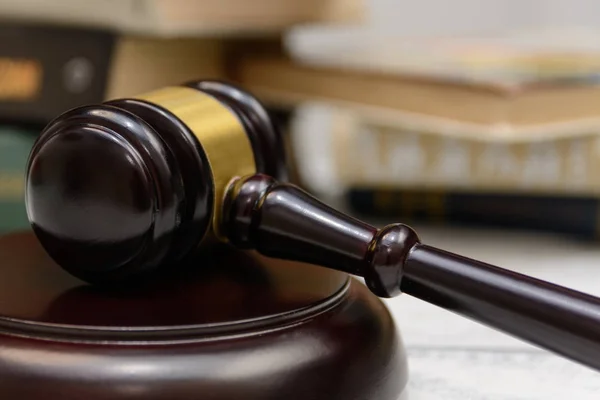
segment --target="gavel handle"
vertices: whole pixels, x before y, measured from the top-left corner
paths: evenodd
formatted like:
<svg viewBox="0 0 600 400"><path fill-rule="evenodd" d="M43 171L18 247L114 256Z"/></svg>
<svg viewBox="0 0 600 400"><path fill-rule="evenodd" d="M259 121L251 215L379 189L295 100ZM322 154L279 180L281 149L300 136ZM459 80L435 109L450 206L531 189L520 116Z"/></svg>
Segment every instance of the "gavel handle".
<svg viewBox="0 0 600 400"><path fill-rule="evenodd" d="M252 248L267 256L316 264L362 276L372 292L381 297L393 297L403 292L495 328L600 371L600 299L592 296L422 244L414 231L406 225L398 224L390 225L380 230L333 209L293 185L278 183L268 176L255 175L237 181L231 187L225 200L224 209L223 230L234 245L244 248Z"/></svg>
<svg viewBox="0 0 600 400"><path fill-rule="evenodd" d="M443 251L426 245L416 245L404 263L401 291L517 337L593 368L600 370L600 299L595 297L488 264Z"/></svg>

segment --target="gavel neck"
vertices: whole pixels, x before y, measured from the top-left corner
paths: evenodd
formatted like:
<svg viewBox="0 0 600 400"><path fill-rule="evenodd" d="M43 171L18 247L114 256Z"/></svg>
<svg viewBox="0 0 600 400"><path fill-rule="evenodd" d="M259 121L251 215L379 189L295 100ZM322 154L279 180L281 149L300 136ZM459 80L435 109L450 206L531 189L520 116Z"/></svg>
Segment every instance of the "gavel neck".
<svg viewBox="0 0 600 400"><path fill-rule="evenodd" d="M421 244L417 235L410 227L402 224L389 225L380 230L331 208L294 185L279 183L266 175L255 175L237 180L229 191L224 204L223 230L233 245L243 248L254 249L267 256L310 263L362 276L372 292L381 297L393 297L403 292L515 336L594 368L600 369L600 299L478 261Z"/></svg>
<svg viewBox="0 0 600 400"><path fill-rule="evenodd" d="M231 243L239 247L255 249L266 256L310 263L343 271L355 275L363 276L371 291L381 297L392 297L400 294L401 270L409 252L419 241L415 232L406 225L399 224L391 225L380 230L331 208L296 186L285 183L279 183L266 175L255 175L238 180L234 183L225 202L224 230Z"/></svg>

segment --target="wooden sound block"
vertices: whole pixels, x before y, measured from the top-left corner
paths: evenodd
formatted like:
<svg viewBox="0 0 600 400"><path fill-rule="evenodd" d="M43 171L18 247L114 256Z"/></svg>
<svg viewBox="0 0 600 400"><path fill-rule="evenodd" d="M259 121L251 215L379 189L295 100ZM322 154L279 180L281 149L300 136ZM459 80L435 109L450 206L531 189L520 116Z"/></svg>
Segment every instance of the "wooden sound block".
<svg viewBox="0 0 600 400"><path fill-rule="evenodd" d="M275 399L369 399L396 400L407 383L407 363L401 339L385 306L360 283L343 273L311 265L274 260L225 246L214 246L193 256L173 274L160 276L126 289L92 287L66 273L48 258L31 232L0 237L0 398L39 399Z"/></svg>

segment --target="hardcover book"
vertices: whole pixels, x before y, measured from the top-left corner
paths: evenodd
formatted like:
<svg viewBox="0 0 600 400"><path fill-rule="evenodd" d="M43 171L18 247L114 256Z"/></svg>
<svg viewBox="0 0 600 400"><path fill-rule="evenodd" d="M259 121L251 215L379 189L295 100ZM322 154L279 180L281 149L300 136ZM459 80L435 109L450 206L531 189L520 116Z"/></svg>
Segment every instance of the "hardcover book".
<svg viewBox="0 0 600 400"><path fill-rule="evenodd" d="M6 125L0 127L0 233L5 233L11 231L29 229L29 223L27 218L24 200L25 174L26 165L28 156L38 133L36 129L25 129Z"/></svg>

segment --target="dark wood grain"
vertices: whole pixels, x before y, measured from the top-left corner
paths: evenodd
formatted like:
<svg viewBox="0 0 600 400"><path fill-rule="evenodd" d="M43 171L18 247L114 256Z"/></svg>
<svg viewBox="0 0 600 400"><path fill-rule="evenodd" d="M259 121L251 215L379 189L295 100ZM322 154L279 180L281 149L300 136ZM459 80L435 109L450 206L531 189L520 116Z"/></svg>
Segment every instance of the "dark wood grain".
<svg viewBox="0 0 600 400"><path fill-rule="evenodd" d="M362 285L345 274L311 265L276 260L222 246L197 254L173 271L179 272L120 291L88 285L57 267L41 248L31 233L0 237L0 258L3 262L0 272L0 399L21 399L182 399L218 400L245 399L338 400L359 399L396 400L407 383L407 365L402 343L386 307Z"/></svg>

